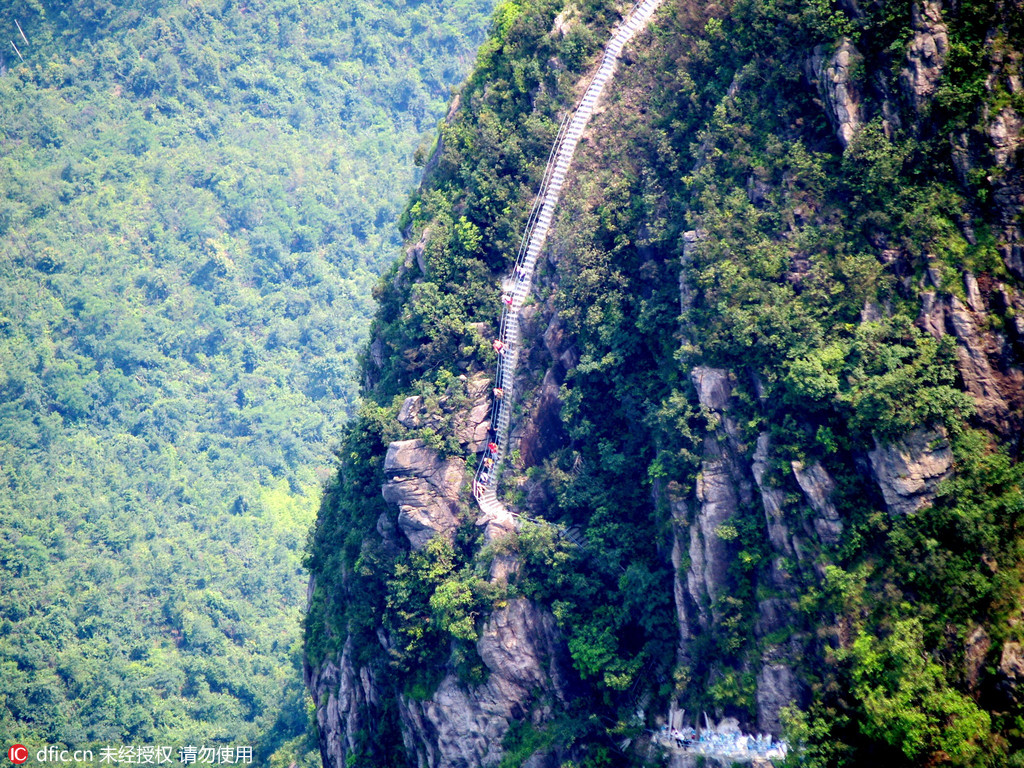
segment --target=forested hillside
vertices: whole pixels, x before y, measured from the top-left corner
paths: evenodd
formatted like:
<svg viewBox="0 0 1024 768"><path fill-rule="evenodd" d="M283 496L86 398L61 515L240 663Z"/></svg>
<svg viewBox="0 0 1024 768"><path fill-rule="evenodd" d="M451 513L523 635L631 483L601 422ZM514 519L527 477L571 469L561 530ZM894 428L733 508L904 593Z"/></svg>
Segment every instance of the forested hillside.
<svg viewBox="0 0 1024 768"><path fill-rule="evenodd" d="M354 409L358 359L372 307L371 287L396 251L396 221L414 178L413 153L444 113L452 87L463 78L491 15L490 0L298 2L291 0L124 2L10 0L0 7L4 47L0 57L0 734L27 744L170 743L250 743L262 758L307 728L295 643L306 590L298 559L342 423Z"/></svg>
<svg viewBox="0 0 1024 768"><path fill-rule="evenodd" d="M578 149L528 305L514 318L522 341L510 446L499 495L518 520L504 525L474 502L472 471L489 442L499 318L519 241L558 126L590 80L604 42L630 6L610 0L533 0L502 5L477 67L442 130L430 173L407 210L407 255L381 283L359 420L349 428L340 473L324 500L308 555L314 591L304 646L326 765L533 766L702 765L704 757L651 737L672 713L688 723L783 735L793 747L786 764L828 768L1024 765L1024 211L1024 17L1020 4L998 0L838 2L666 0L649 29L634 40Z"/></svg>

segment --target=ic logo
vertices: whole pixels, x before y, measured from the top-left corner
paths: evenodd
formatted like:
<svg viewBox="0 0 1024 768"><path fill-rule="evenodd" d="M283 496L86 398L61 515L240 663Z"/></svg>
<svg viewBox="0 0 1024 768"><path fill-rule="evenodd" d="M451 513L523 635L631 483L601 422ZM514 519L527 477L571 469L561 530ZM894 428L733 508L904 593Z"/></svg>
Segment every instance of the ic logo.
<svg viewBox="0 0 1024 768"><path fill-rule="evenodd" d="M26 747L20 744L14 744L9 748L8 755L10 760L14 763L19 765L25 763L28 758L28 751Z"/></svg>

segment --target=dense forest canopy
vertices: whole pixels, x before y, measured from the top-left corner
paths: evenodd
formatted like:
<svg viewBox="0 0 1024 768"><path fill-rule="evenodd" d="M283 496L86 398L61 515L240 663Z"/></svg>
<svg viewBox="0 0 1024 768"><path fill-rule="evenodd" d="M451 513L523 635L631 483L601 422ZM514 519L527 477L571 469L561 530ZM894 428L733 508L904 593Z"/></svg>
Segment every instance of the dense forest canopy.
<svg viewBox="0 0 1024 768"><path fill-rule="evenodd" d="M491 0L304 2L295 0L76 2L13 0L0 7L0 29L11 38L0 58L0 733L27 743L252 743L263 757L306 728L295 646L305 586L298 559L339 427L354 408L356 364L372 309L371 286L397 250L396 220L413 182L413 152L437 123L490 18Z"/></svg>

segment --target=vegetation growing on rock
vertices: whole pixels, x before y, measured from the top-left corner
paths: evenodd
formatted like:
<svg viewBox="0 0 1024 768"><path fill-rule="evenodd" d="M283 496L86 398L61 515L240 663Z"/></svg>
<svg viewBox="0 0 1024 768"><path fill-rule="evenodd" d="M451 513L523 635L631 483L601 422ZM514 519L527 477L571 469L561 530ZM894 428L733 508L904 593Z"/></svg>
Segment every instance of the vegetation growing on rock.
<svg viewBox="0 0 1024 768"><path fill-rule="evenodd" d="M740 0L724 6L669 1L623 67L605 109L590 129L523 335L533 339L524 386L556 381L560 397L546 411L526 397L520 418L527 425L558 414L560 438L514 463L505 498L522 510L584 533L583 549L527 529L487 547L463 534L458 564L441 581L416 577L417 554L385 532L396 511L380 504L381 463L388 443L408 436L395 421L401 402L445 379L487 370L500 280L510 261L559 112L616 12L611 2L507 4L439 140L431 173L406 212L411 250L377 291L381 302L367 365L366 410L353 430L338 489L325 501L308 559L318 585L306 638L313 670L334 663L349 637L363 650L349 671L373 670L378 701L320 720L337 731L356 716L384 726L364 728L337 753L381 759L402 733L418 754L455 754L445 737L408 717L410 697L433 705L436 723L480 713L431 688L473 656L472 635L511 598L526 597L556 618L575 676L568 687L538 677L532 709L507 731L506 755L525 755L527 747L588 767L643 761L640 708L651 718L674 701L689 711L736 717L752 729L787 729L805 765L1014 765L1021 761L1016 666L1020 601L1022 369L1020 225L1022 187L1019 148L1007 154L1002 129L1021 112L1019 14L998 3L843 5ZM435 656L388 670L373 656L392 646L395 611L382 586L422 591L416 622L433 635ZM847 88L830 88L820 80L836 50L846 50ZM517 562L493 580L495 545ZM468 532L475 516L466 493L458 508ZM459 690L474 691L481 678L463 671ZM425 608L456 594L444 617ZM333 569L341 530L351 544Z"/></svg>

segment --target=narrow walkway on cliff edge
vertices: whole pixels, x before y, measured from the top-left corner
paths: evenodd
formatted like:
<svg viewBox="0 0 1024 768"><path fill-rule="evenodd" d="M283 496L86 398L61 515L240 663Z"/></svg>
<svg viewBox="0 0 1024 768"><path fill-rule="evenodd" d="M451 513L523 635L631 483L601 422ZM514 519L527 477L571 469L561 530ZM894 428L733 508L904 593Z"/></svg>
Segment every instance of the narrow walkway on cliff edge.
<svg viewBox="0 0 1024 768"><path fill-rule="evenodd" d="M539 190L522 238L513 273L502 284L503 307L496 346L498 361L494 385L503 394L494 398L490 420L496 435L480 456L473 485L473 493L485 518L496 520L523 519L546 526L551 523L512 512L497 499L496 490L502 466L508 452L511 418L516 393L515 377L520 349L519 315L531 288L536 264L550 228L563 185L577 145L599 99L613 74L624 47L648 22L664 0L644 0L634 6L617 28L606 47L599 67L578 105L563 122L552 147ZM724 735L709 726L699 739L666 727L654 735L655 741L670 749L676 748L698 755L727 757L742 762L766 757L771 759L785 756L789 746L784 742L776 742L768 735L747 736L738 731ZM578 546L584 546L576 531L559 527L559 533Z"/></svg>
<svg viewBox="0 0 1024 768"><path fill-rule="evenodd" d="M568 170L578 143L598 101L613 74L624 47L638 31L644 28L663 0L644 0L635 5L619 25L606 47L598 69L578 105L562 123L551 151L539 191L522 238L513 273L502 284L504 304L499 326L499 335L495 344L498 360L494 386L503 394L494 398L491 421L495 436L480 457L472 492L485 516L497 520L510 518L513 514L497 499L496 491L501 469L508 452L511 416L516 394L515 377L521 345L519 315L531 288L537 260L545 242Z"/></svg>

